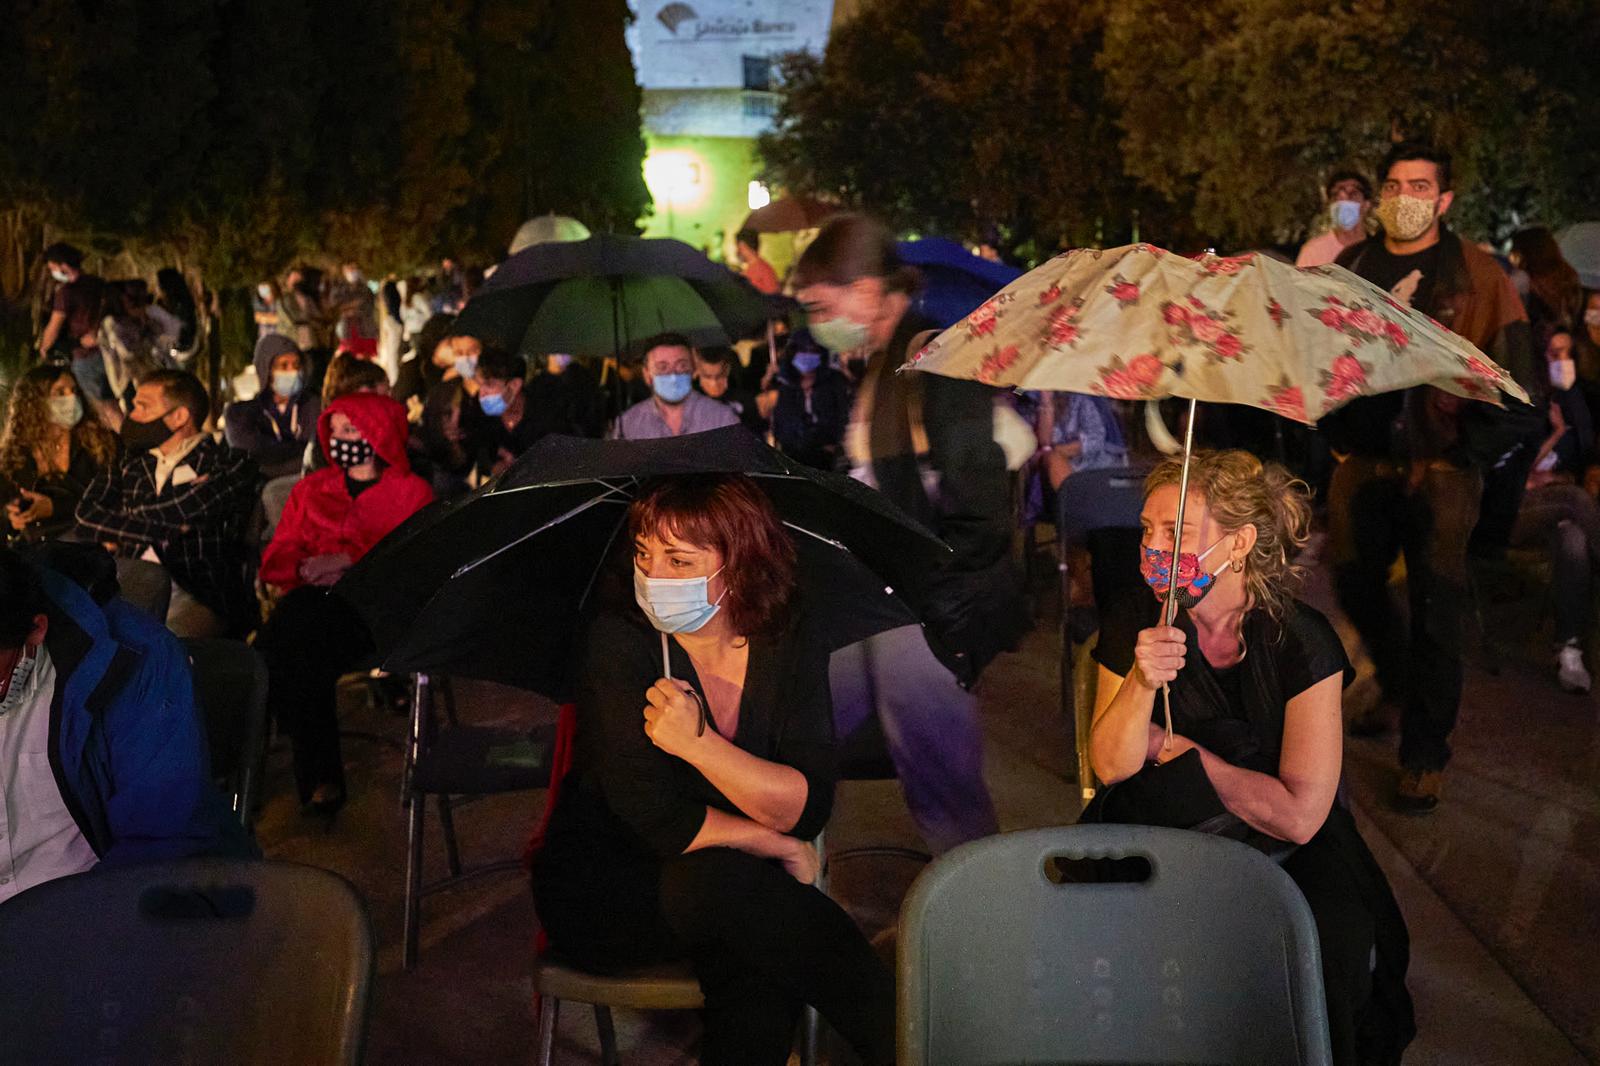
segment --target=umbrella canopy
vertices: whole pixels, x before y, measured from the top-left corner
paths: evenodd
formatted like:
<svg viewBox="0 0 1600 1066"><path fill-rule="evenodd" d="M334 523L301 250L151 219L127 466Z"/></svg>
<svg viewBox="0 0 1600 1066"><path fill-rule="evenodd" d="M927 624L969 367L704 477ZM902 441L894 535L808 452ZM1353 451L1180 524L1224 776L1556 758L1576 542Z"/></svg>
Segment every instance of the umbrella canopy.
<svg viewBox="0 0 1600 1066"><path fill-rule="evenodd" d="M1113 249L1069 251L1026 274L930 343L912 362L916 369L998 385L1081 392L1129 400L1176 396L1209 402L1248 404L1308 424L1350 399L1427 384L1467 398L1499 403L1502 391L1526 403L1527 396L1506 371L1438 322L1395 301L1389 294L1337 265L1299 269L1261 255L1191 259L1142 244Z"/></svg>
<svg viewBox="0 0 1600 1066"><path fill-rule="evenodd" d="M948 327L964 317L1022 274L1019 269L975 255L955 241L935 237L899 243L897 249L902 260L917 267L924 277L924 285L916 298L915 309L942 327Z"/></svg>
<svg viewBox="0 0 1600 1066"><path fill-rule="evenodd" d="M912 590L949 553L942 543L874 491L843 475L819 472L792 462L739 427L650 441L601 441L559 436L545 437L489 485L461 501L437 503L414 516L354 566L338 587L366 619L388 670L434 671L501 682L561 699L568 695L576 624L610 578L621 578L621 595L632 596L624 561L606 565L625 553L625 511L640 487L651 477L701 473L746 473L767 493L795 537L803 602L814 623L838 647L917 620L893 589Z"/></svg>
<svg viewBox="0 0 1600 1066"><path fill-rule="evenodd" d="M528 247L551 242L565 242L586 240L592 236L591 231L581 222L566 216L547 214L526 220L514 235L507 254L514 255Z"/></svg>
<svg viewBox="0 0 1600 1066"><path fill-rule="evenodd" d="M1570 226L1559 235L1558 243L1564 258L1578 272L1582 285L1587 289L1600 290L1600 221L1589 221Z"/></svg>
<svg viewBox="0 0 1600 1066"><path fill-rule="evenodd" d="M749 230L759 233L775 233L792 232L819 227L830 217L841 209L836 206L805 197L783 197L751 212L740 227L741 231Z"/></svg>
<svg viewBox="0 0 1600 1066"><path fill-rule="evenodd" d="M601 235L580 241L548 242L532 246L505 260L462 311L454 332L535 356L555 352L596 355L613 355L660 331L685 332L695 344L725 344L734 339L758 334L776 307L738 276L680 241ZM556 301L548 315L540 313L551 299Z"/></svg>
<svg viewBox="0 0 1600 1066"><path fill-rule="evenodd" d="M1426 384L1475 400L1499 403L1502 391L1526 403L1528 396L1502 368L1432 318L1399 304L1389 294L1337 265L1299 269L1261 255L1189 259L1143 243L1109 250L1077 250L1058 256L1009 285L915 355L907 365L920 370L997 385L1078 392L1130 400L1180 396L1191 400L1172 549L1172 559L1180 559L1196 401L1249 404L1307 424L1353 398ZM1162 618L1169 623L1177 610L1176 583L1168 580ZM1172 737L1170 705L1164 684L1167 745Z"/></svg>

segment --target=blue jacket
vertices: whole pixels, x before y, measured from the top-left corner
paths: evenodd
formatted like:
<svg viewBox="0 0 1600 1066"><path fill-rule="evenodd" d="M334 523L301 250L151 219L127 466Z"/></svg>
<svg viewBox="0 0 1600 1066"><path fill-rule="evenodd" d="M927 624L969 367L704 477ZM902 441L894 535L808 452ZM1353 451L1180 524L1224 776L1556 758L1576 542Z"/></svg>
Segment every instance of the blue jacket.
<svg viewBox="0 0 1600 1066"><path fill-rule="evenodd" d="M188 659L180 642L153 618L117 597L100 606L81 587L52 570L39 570L49 604L46 644L56 671L49 756L58 787L77 824L103 864L128 864L210 853L248 854L252 848L211 778L207 743L196 702Z"/></svg>

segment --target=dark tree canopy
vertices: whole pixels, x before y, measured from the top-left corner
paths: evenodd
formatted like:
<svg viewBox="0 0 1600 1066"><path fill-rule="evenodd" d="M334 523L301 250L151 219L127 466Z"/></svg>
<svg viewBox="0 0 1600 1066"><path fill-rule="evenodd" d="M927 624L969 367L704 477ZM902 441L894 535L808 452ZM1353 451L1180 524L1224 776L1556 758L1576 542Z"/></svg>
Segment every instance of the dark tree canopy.
<svg viewBox="0 0 1600 1066"><path fill-rule="evenodd" d="M246 284L306 253L356 257L374 270L407 269L446 249L487 259L499 256L522 219L545 210L572 214L597 227L626 228L647 209L638 92L623 34L628 16L625 0L339 0L17 0L0 41L0 202L102 251L139 245L184 260L215 286Z"/></svg>
<svg viewBox="0 0 1600 1066"><path fill-rule="evenodd" d="M873 0L831 40L826 58L791 57L777 129L762 145L771 180L794 192L830 195L874 210L904 229L971 237L995 230L1022 255L1047 253L1054 245L1121 241L1138 221L1142 236L1182 248L1202 241L1234 248L1302 239L1320 210L1322 180L1335 168L1352 162L1369 169L1394 138L1428 137L1454 150L1459 162L1457 221L1474 234L1499 237L1530 220L1557 225L1600 213L1600 144L1591 110L1600 96L1600 6L1584 0L1349 0L1319 5L1297 0L1218 0L1186 5L1164 0L989 0Z"/></svg>

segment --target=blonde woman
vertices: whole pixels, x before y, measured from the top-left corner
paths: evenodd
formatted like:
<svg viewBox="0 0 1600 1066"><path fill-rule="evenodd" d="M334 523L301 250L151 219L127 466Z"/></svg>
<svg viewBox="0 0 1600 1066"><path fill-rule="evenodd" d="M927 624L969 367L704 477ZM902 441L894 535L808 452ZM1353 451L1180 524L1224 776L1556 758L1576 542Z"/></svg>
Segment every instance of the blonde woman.
<svg viewBox="0 0 1600 1066"><path fill-rule="evenodd" d="M1099 685L1090 739L1092 768L1105 786L1085 815L1086 820L1162 825L1223 834L1247 841L1277 857L1305 894L1318 925L1335 1063L1395 1062L1416 1029L1404 980L1409 951L1405 926L1386 881L1337 796L1342 756L1341 690L1353 673L1337 635L1324 615L1295 597L1296 555L1309 536L1310 510L1303 482L1241 450L1194 454L1179 559L1172 558L1182 461L1169 458L1148 476L1142 520L1141 572L1150 591L1136 590L1122 601L1106 605L1098 647ZM1175 575L1180 609L1170 625L1161 625L1162 602ZM1160 708L1163 684L1169 689L1174 736L1168 744Z"/></svg>

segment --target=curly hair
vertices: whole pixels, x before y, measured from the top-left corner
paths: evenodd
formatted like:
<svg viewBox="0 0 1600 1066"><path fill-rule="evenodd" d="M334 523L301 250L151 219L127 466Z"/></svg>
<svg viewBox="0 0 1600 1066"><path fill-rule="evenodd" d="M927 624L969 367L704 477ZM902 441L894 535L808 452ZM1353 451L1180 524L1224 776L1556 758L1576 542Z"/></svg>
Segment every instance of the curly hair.
<svg viewBox="0 0 1600 1066"><path fill-rule="evenodd" d="M1208 511L1228 534L1253 524L1258 538L1244 562L1243 578L1253 606L1263 608L1274 621L1283 621L1305 570L1294 561L1309 539L1311 515L1308 486L1277 463L1265 462L1243 450L1210 451L1194 451L1190 463L1189 491L1204 497ZM1145 480L1145 497L1162 487L1180 485L1183 463L1181 455L1163 460Z"/></svg>
<svg viewBox="0 0 1600 1066"><path fill-rule="evenodd" d="M12 478L34 463L35 450L43 448L49 424L48 398L52 388L60 379L74 380L71 370L63 366L43 365L31 368L19 378L11 392L4 429L0 431L0 473ZM72 445L90 455L98 466L107 466L115 459L118 439L88 410L71 431Z"/></svg>
<svg viewBox="0 0 1600 1066"><path fill-rule="evenodd" d="M647 535L668 536L720 553L727 590L726 609L733 632L742 637L771 635L783 629L795 590L796 550L771 502L748 475L689 475L667 478L653 484L629 506L628 527L632 540Z"/></svg>

